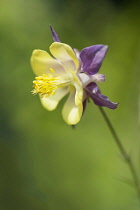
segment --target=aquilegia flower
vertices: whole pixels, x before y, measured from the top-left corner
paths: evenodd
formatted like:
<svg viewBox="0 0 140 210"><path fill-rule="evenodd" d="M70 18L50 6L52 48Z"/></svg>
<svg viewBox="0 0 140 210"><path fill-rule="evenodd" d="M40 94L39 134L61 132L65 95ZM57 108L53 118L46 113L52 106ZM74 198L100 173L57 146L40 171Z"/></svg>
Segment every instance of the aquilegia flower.
<svg viewBox="0 0 140 210"><path fill-rule="evenodd" d="M107 107L111 109L116 109L119 103L114 103L109 100L106 96L102 95L96 83L105 81L105 76L98 73L108 48L108 46L104 45L95 45L85 48L79 53L78 50L71 48L68 44L61 43L58 36L51 26L51 30L54 42L50 45L50 51L53 57L45 51L41 50L34 50L31 59L31 65L34 72L37 76L33 82L34 84L32 94L39 94L42 104L46 109L50 111L54 110L57 106L60 100L67 94L69 94L68 98L64 105L62 112L62 115L65 122L70 125L76 125L80 120L86 105L86 103L89 97L93 100L96 105L101 106Z"/></svg>

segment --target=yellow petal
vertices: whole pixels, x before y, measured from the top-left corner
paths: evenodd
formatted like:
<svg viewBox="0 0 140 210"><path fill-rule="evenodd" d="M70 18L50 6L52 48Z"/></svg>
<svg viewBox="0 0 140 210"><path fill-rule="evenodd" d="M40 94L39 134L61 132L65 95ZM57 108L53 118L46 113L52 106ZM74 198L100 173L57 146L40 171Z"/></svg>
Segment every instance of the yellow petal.
<svg viewBox="0 0 140 210"><path fill-rule="evenodd" d="M75 88L71 88L69 97L68 98L63 108L62 113L63 118L66 123L70 125L74 125L78 123L80 120L82 115L83 109L82 101L79 105L76 105L75 102Z"/></svg>
<svg viewBox="0 0 140 210"><path fill-rule="evenodd" d="M79 89L79 86L76 90L75 99L75 104L77 105L81 104L83 97L83 89Z"/></svg>
<svg viewBox="0 0 140 210"><path fill-rule="evenodd" d="M73 76L73 82L74 80L73 85L74 86L76 90L75 97L75 104L78 105L82 102L83 96L83 89L81 81L80 82L79 78L75 75L76 74L71 72Z"/></svg>
<svg viewBox="0 0 140 210"><path fill-rule="evenodd" d="M54 42L50 47L50 51L54 57L60 61L61 61L61 62L67 71L76 71L77 68L78 70L79 62L79 61L77 57L76 56L76 55L73 50L69 45L62 43L58 42Z"/></svg>
<svg viewBox="0 0 140 210"><path fill-rule="evenodd" d="M60 73L65 73L65 71L61 63L57 60L51 57L46 51L40 50L34 50L31 57L31 65L34 72L37 76L40 76L44 74L46 75L48 74L52 74L52 68L57 74Z"/></svg>
<svg viewBox="0 0 140 210"><path fill-rule="evenodd" d="M65 88L62 88L56 91L55 95L50 95L49 97L45 97L41 98L40 96L41 102L44 108L50 111L53 111L57 106L59 102L68 92L68 88L67 87L63 87Z"/></svg>

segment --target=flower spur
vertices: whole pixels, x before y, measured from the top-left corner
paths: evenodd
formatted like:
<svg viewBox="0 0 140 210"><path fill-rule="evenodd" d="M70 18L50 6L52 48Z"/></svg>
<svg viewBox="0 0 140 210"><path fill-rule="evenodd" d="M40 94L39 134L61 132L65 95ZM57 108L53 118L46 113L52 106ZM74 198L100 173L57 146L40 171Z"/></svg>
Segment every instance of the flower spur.
<svg viewBox="0 0 140 210"><path fill-rule="evenodd" d="M50 45L50 52L55 57L51 57L46 51L40 50L34 50L31 59L31 65L34 72L37 76L33 82L33 86L34 88L32 92L34 94L39 94L42 104L47 110L51 111L55 109L62 98L69 93L68 99L65 103L62 111L62 115L65 122L70 125L76 125L80 120L82 115L85 108L87 100L90 96L96 105L103 106L113 109L117 108L118 103L114 103L109 100L106 96L102 95L96 83L105 81L105 76L101 74L97 74L102 64L102 62L107 52L108 46L104 45L95 45L85 48L79 53L77 49L72 49L68 44L61 43L58 36L52 27L50 26L54 42Z"/></svg>

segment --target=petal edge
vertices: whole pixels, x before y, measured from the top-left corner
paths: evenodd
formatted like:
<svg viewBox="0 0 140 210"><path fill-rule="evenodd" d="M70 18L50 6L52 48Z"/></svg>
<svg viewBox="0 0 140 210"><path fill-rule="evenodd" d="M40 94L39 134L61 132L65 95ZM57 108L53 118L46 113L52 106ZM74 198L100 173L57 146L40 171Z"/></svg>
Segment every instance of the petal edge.
<svg viewBox="0 0 140 210"><path fill-rule="evenodd" d="M55 95L50 95L49 97L45 97L41 98L40 96L41 103L45 109L47 109L49 111L54 111L52 110L56 109L57 106L60 101L68 92L68 88L65 87L61 89L56 91Z"/></svg>
<svg viewBox="0 0 140 210"><path fill-rule="evenodd" d="M80 56L83 66L83 71L88 73L89 74L94 75L92 74L96 74L99 70L102 64L104 58L106 54L108 47L107 45L94 45L83 49L80 54Z"/></svg>
<svg viewBox="0 0 140 210"><path fill-rule="evenodd" d="M76 71L76 69L77 69L79 65L79 61L76 56L76 55L73 50L69 45L62 43L58 42L54 42L50 47L50 51L54 57L60 61L63 65L67 71Z"/></svg>
<svg viewBox="0 0 140 210"><path fill-rule="evenodd" d="M54 42L60 42L60 40L57 34L51 25L50 26L50 27L52 35Z"/></svg>
<svg viewBox="0 0 140 210"><path fill-rule="evenodd" d="M44 74L49 74L47 73L51 74L50 68L52 68L55 72L56 73L65 73L65 71L61 63L55 59L50 56L46 51L41 50L37 49L39 50L34 50L33 52L30 60L33 71L37 76L40 76Z"/></svg>
<svg viewBox="0 0 140 210"><path fill-rule="evenodd" d="M102 95L96 83L92 82L94 83L90 83L87 87L86 85L86 89L90 97L91 97L93 101L96 105L101 106L107 107L111 109L116 109L119 103L115 103L109 100L110 99L106 96Z"/></svg>
<svg viewBox="0 0 140 210"><path fill-rule="evenodd" d="M83 107L82 102L78 105L75 104L75 88L71 88L69 97L68 98L64 105L62 112L62 115L65 122L70 125L74 125L78 123L80 120L82 116L83 111Z"/></svg>

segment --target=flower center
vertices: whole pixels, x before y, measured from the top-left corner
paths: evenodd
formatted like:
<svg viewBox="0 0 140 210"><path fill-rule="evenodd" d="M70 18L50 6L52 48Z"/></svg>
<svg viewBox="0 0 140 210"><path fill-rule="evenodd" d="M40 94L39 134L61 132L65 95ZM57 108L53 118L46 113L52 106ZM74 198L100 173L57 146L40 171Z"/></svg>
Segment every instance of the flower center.
<svg viewBox="0 0 140 210"><path fill-rule="evenodd" d="M53 76L52 74L44 75L44 74L41 76L36 77L34 81L33 82L34 86L33 84L34 89L32 91L33 94L40 94L41 97L49 97L50 95L54 95L57 89L70 85L72 83L72 79L70 75L63 75L59 76L58 74L54 74L57 76Z"/></svg>

